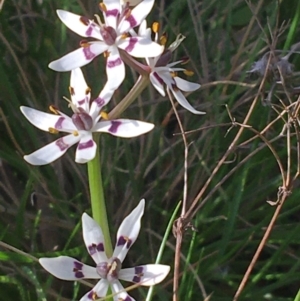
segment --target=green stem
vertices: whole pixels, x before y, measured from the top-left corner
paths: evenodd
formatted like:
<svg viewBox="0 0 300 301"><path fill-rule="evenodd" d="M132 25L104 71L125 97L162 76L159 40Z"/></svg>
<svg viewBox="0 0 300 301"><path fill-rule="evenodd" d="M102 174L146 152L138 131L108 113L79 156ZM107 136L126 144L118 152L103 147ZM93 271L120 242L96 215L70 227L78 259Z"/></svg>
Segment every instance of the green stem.
<svg viewBox="0 0 300 301"><path fill-rule="evenodd" d="M110 235L104 196L103 185L101 173L101 166L99 144L99 134L94 137L96 143L98 147L95 158L88 162L88 173L90 192L92 212L93 219L99 224L102 230L104 237L105 249L107 257L110 258L113 253L111 239Z"/></svg>
<svg viewBox="0 0 300 301"><path fill-rule="evenodd" d="M125 110L141 93L147 86L149 82L149 76L147 75L140 75L140 76L137 81L133 87L130 91L122 100L108 115L110 120L118 118Z"/></svg>

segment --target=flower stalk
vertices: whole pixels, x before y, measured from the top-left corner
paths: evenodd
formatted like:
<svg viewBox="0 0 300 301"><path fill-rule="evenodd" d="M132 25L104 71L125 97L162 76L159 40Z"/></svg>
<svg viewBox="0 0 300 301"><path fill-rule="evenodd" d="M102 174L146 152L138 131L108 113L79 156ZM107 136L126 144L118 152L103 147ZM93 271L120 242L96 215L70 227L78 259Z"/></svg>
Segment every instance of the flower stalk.
<svg viewBox="0 0 300 301"><path fill-rule="evenodd" d="M89 182L91 203L92 211L92 215L94 219L100 226L103 232L105 245L106 245L106 249L105 249L107 257L111 257L113 252L109 229L104 193L102 177L101 172L101 167L100 152L98 148L95 158L87 163L88 169L88 176ZM94 138L99 147L99 140L100 136L98 133Z"/></svg>

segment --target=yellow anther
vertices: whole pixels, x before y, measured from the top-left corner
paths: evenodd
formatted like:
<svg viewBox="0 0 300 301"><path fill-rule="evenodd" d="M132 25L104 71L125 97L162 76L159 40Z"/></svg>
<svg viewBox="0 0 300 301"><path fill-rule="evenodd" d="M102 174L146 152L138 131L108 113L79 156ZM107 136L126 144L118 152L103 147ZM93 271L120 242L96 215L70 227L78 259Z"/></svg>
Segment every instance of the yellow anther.
<svg viewBox="0 0 300 301"><path fill-rule="evenodd" d="M97 292L93 292L92 296L92 300L96 300L100 298L96 293Z"/></svg>
<svg viewBox="0 0 300 301"><path fill-rule="evenodd" d="M164 46L166 45L167 41L167 36L165 32L159 39L160 40L160 44Z"/></svg>
<svg viewBox="0 0 300 301"><path fill-rule="evenodd" d="M81 40L83 41L80 41L80 46L85 48L90 46L89 42L85 40Z"/></svg>
<svg viewBox="0 0 300 301"><path fill-rule="evenodd" d="M73 135L76 136L80 135L79 134L78 131L73 131Z"/></svg>
<svg viewBox="0 0 300 301"><path fill-rule="evenodd" d="M104 51L103 54L104 58L108 58L110 54L110 52L106 51Z"/></svg>
<svg viewBox="0 0 300 301"><path fill-rule="evenodd" d="M170 73L170 74L173 78L177 76L177 72L173 71L171 72Z"/></svg>
<svg viewBox="0 0 300 301"><path fill-rule="evenodd" d="M158 33L160 26L161 25L157 22L154 22L152 25L152 30L154 33Z"/></svg>
<svg viewBox="0 0 300 301"><path fill-rule="evenodd" d="M122 39L126 39L128 37L128 33L123 33L121 36Z"/></svg>
<svg viewBox="0 0 300 301"><path fill-rule="evenodd" d="M59 115L59 113L57 109L56 110L55 106L51 105L49 106L49 110L53 113L57 115Z"/></svg>
<svg viewBox="0 0 300 301"><path fill-rule="evenodd" d="M74 88L70 86L69 89L70 95L74 95L75 93Z"/></svg>
<svg viewBox="0 0 300 301"><path fill-rule="evenodd" d="M100 111L100 115L103 119L108 120L109 120L109 118L108 113L102 111L101 113Z"/></svg>
<svg viewBox="0 0 300 301"><path fill-rule="evenodd" d="M99 5L99 7L102 12L106 12L107 10L106 5L102 2L100 2Z"/></svg>
<svg viewBox="0 0 300 301"><path fill-rule="evenodd" d="M90 93L91 92L91 88L87 87L86 91L85 92L86 95Z"/></svg>
<svg viewBox="0 0 300 301"><path fill-rule="evenodd" d="M190 76L194 75L194 72L191 70L184 70L183 72L185 75Z"/></svg>
<svg viewBox="0 0 300 301"><path fill-rule="evenodd" d="M54 134L56 134L60 132L56 129L52 127L49 127L48 129L49 133Z"/></svg>

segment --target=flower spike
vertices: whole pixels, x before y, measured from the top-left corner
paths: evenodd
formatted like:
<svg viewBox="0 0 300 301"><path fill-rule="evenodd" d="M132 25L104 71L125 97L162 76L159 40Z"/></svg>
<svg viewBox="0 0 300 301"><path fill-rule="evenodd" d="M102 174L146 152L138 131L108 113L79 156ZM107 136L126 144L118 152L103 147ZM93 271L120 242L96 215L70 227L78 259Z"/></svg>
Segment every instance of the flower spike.
<svg viewBox="0 0 300 301"><path fill-rule="evenodd" d="M83 237L89 254L90 254L95 262L96 267L88 266L73 258L66 256L61 256L54 258L40 258L39 261L43 268L56 277L65 280L92 279L100 279L93 289L86 293L79 301L89 301L98 299L106 296L109 286L114 296L114 301L135 301L124 289L119 280L123 280L139 284L143 286L151 286L163 281L169 272L170 268L168 265L154 264L143 265L131 268L122 269L121 265L130 247L135 241L139 233L141 218L144 211L145 202L143 198L133 211L124 219L118 231L116 246L112 257L108 259L105 254L105 245L102 231L98 224L90 217L85 212L82 216Z"/></svg>

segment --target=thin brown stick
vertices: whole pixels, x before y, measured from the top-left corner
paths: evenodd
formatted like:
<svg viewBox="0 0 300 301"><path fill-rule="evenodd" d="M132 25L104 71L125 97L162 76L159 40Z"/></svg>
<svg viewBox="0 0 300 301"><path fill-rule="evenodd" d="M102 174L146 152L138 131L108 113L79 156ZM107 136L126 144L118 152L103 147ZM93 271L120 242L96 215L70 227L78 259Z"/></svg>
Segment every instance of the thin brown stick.
<svg viewBox="0 0 300 301"><path fill-rule="evenodd" d="M180 130L182 137L184 145L184 178L183 195L183 199L181 212L180 216L175 223L176 223L175 230L173 231L176 236L176 246L175 250L174 269L173 293L173 301L178 301L179 276L180 272L180 257L182 241L183 234L184 228L184 222L183 224L184 216L186 211L187 197L188 183L187 185L188 176L187 172L188 166L188 145L186 137L183 126L181 121L175 104L169 88L167 88L167 92L175 114Z"/></svg>

